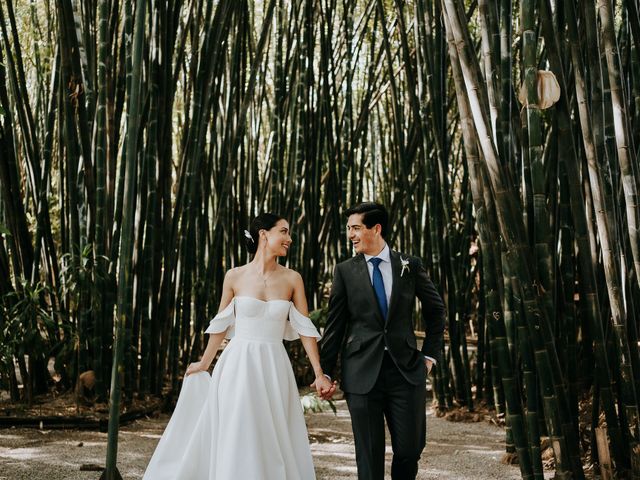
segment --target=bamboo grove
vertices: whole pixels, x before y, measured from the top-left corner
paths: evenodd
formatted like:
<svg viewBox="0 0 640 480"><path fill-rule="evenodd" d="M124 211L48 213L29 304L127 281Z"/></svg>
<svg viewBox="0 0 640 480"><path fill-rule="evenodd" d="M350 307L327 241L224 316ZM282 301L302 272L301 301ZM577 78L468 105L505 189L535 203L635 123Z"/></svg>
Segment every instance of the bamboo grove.
<svg viewBox="0 0 640 480"><path fill-rule="evenodd" d="M321 320L334 264L351 255L341 211L358 201L375 199L389 206L393 220L390 245L421 256L448 306L447 361L437 365L433 389L438 408L487 404L507 419L506 449L517 453L523 479L542 479L541 438L548 437L554 453L557 478L585 478L584 467L610 449L613 464L600 467L640 479L640 359L637 340L640 321L640 164L640 5L637 0L356 0L82 0L4 0L0 5L0 383L14 401L31 402L55 380L72 389L82 371L95 371L98 400L111 398L112 436L116 434L120 399L177 393L184 368L203 351L205 326L215 313L225 270L248 260L240 239L251 217L263 210L277 211L291 220L294 242L286 263L303 274L310 304ZM550 72L561 93L554 105L543 105L542 78ZM110 449L108 463L115 463L116 449ZM596 442L596 433L605 433L605 443Z"/></svg>

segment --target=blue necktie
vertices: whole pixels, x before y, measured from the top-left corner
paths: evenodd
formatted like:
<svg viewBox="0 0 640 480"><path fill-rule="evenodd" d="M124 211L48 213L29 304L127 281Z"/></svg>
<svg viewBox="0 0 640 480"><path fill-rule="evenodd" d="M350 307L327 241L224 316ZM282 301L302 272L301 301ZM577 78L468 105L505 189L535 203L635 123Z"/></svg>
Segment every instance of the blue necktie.
<svg viewBox="0 0 640 480"><path fill-rule="evenodd" d="M388 308L386 295L381 271L380 270L379 265L383 260L380 258L374 257L369 260L373 266L373 286L377 299L378 304L382 315L384 319L386 319Z"/></svg>

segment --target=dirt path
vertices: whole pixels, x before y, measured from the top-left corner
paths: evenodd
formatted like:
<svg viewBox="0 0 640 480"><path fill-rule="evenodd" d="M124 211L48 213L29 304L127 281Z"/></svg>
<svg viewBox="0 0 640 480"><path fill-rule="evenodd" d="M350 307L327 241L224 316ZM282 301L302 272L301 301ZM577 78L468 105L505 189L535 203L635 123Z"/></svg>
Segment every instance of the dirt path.
<svg viewBox="0 0 640 480"><path fill-rule="evenodd" d="M100 464L104 462L106 447L106 434L97 432L23 429L0 429L0 480L20 480L99 479L100 473L93 471L79 471L82 464ZM487 422L471 423L453 423L428 413L427 445L420 464L419 479L483 480L496 479L520 479L518 467L502 465L500 461L503 451L504 430ZM318 479L344 480L357 478L349 415L344 401L337 401L338 413L319 413L306 415ZM122 428L119 445L119 468L125 480L140 478L168 419L166 414L158 418L141 420ZM391 449L387 446L387 466L391 460Z"/></svg>

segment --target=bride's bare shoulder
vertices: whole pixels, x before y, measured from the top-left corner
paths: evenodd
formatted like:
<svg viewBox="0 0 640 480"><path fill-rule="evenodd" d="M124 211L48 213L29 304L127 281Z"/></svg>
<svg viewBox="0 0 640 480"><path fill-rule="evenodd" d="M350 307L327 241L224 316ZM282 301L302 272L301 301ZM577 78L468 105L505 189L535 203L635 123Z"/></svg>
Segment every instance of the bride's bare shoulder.
<svg viewBox="0 0 640 480"><path fill-rule="evenodd" d="M298 283L296 282L302 281L302 277L299 272L296 271L287 267L281 266L282 270L282 275L289 281L293 284Z"/></svg>
<svg viewBox="0 0 640 480"><path fill-rule="evenodd" d="M246 271L246 265L242 265L242 266L235 267L228 270L227 271L225 275L225 280L231 282L235 281L235 280L243 275Z"/></svg>

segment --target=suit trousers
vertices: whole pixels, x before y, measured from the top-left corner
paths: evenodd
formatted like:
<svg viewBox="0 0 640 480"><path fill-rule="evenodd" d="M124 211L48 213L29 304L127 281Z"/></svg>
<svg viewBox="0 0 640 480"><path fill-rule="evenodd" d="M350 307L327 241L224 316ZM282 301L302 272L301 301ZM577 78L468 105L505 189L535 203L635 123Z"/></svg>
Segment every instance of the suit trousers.
<svg viewBox="0 0 640 480"><path fill-rule="evenodd" d="M367 394L344 393L346 398L351 417L356 453L356 460L359 480L383 480L385 459L385 433L384 424L385 418L390 432L393 454L391 474L393 480L415 480L418 470L418 462L426 441L426 390L425 383L417 386L409 383L398 369L389 353L385 351L381 368L373 389Z"/></svg>

